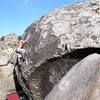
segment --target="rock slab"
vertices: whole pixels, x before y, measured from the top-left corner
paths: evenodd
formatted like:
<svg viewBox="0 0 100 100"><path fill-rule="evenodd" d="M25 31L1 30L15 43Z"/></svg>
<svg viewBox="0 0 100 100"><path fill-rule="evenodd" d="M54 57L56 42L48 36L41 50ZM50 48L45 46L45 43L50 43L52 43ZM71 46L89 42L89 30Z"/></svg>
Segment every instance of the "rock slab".
<svg viewBox="0 0 100 100"><path fill-rule="evenodd" d="M96 54L93 54L85 58L78 63L74 66L73 67L60 81L53 89L49 94L44 100L99 100L100 98L100 55Z"/></svg>

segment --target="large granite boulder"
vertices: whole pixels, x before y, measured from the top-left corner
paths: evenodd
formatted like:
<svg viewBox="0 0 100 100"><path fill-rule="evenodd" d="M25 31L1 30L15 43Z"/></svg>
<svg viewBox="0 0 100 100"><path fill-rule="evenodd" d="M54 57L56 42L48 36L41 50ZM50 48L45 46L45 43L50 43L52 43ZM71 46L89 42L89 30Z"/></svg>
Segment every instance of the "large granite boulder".
<svg viewBox="0 0 100 100"><path fill-rule="evenodd" d="M43 100L45 97L51 90L59 81L68 71L70 68L83 58L91 53L96 52L100 52L99 47L100 49L100 2L97 0L89 2L81 2L55 9L46 15L42 16L40 19L33 23L26 29L24 34L23 37L25 40L29 35L29 39L24 48L26 50L27 58L21 65L16 64L16 72L18 79L19 82L29 97L30 99L39 100Z"/></svg>

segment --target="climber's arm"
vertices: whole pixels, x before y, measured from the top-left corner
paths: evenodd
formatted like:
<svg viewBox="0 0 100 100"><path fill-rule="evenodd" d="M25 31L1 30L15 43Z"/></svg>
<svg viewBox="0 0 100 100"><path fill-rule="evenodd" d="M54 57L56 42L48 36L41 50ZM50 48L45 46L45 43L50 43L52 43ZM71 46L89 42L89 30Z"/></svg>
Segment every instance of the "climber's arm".
<svg viewBox="0 0 100 100"><path fill-rule="evenodd" d="M30 37L30 33L29 33L26 39L27 40L23 40L23 43L26 43Z"/></svg>

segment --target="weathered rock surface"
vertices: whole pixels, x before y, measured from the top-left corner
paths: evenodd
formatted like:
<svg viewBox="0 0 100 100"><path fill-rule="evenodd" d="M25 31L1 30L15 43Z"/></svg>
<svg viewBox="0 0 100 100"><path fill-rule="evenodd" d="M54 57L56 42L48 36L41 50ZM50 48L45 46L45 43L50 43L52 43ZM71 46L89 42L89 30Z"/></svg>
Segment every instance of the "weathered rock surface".
<svg viewBox="0 0 100 100"><path fill-rule="evenodd" d="M3 66L8 64L8 60L9 60L7 57L0 55L0 66Z"/></svg>
<svg viewBox="0 0 100 100"><path fill-rule="evenodd" d="M19 82L30 98L30 100L34 98L34 100L43 100L45 97L51 90L67 72L67 71L81 59L88 55L90 51L97 52L92 48L100 48L100 2L97 0L89 2L83 2L77 3L67 6L62 7L54 10L48 14L43 16L38 20L31 25L26 29L23 37L26 39L29 33L30 37L28 41L24 47L25 48L27 53L27 57L26 62L22 62L24 63L20 66L18 64L16 67L16 71ZM86 53L82 52L79 55L79 53L81 49L86 49ZM78 50L79 52L73 54L72 52L76 50L77 51ZM89 51L88 48L93 49ZM75 55L77 56L75 57L73 57ZM100 50L95 49L98 51Z"/></svg>
<svg viewBox="0 0 100 100"><path fill-rule="evenodd" d="M54 88L50 93L44 100L100 100L100 55L96 54L93 54L85 58L78 63L74 66L72 68L61 80Z"/></svg>
<svg viewBox="0 0 100 100"><path fill-rule="evenodd" d="M14 52L17 45L18 40L17 37L18 39L17 35L13 34L9 34L6 36L4 36L0 38L0 100L6 100L7 93L8 94L16 91L14 79L13 75L14 65L10 63L9 62L10 57Z"/></svg>
<svg viewBox="0 0 100 100"><path fill-rule="evenodd" d="M10 58L10 55L13 54L14 51L17 45L18 40L18 36L13 33L11 34L6 35L8 36L4 36L0 38L0 55L4 56L8 58Z"/></svg>

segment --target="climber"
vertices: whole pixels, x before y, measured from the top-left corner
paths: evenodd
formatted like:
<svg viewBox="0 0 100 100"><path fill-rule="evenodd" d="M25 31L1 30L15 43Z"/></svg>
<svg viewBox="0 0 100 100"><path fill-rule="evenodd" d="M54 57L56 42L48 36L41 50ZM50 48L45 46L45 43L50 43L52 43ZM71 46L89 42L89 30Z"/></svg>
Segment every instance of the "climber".
<svg viewBox="0 0 100 100"><path fill-rule="evenodd" d="M24 44L28 41L29 37L29 35L26 40L22 39L21 35L20 37L19 35L18 41L19 39L18 44L16 51L18 59L18 62L22 61L20 60L25 60L26 54L25 48L24 50L23 48Z"/></svg>
<svg viewBox="0 0 100 100"><path fill-rule="evenodd" d="M27 41L22 39L20 36L18 39L18 45L16 51L18 59L18 63L19 62L23 59L25 59L26 52L24 48L23 50L23 46Z"/></svg>

